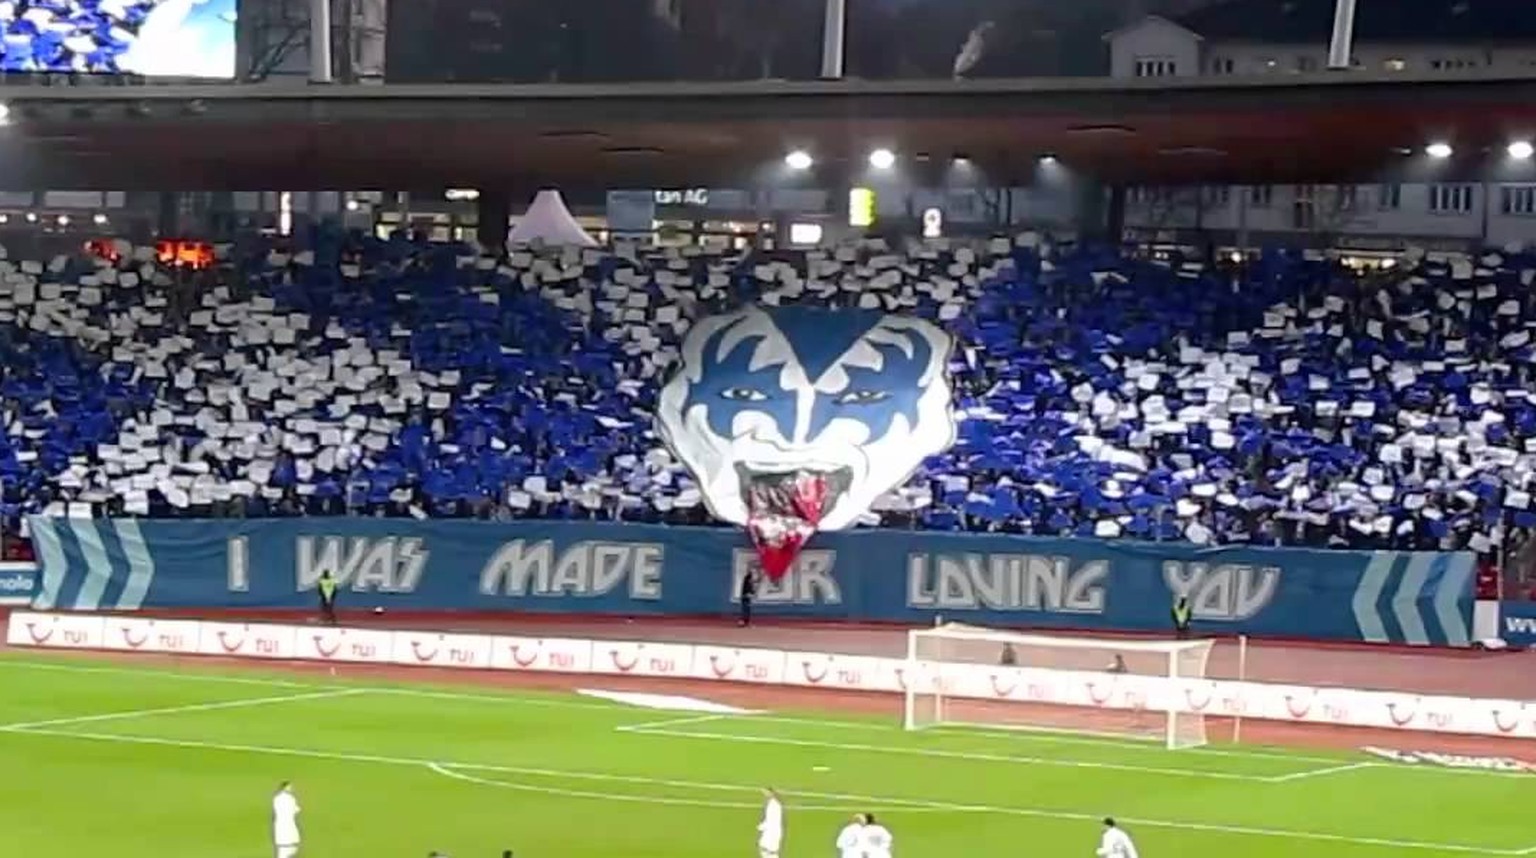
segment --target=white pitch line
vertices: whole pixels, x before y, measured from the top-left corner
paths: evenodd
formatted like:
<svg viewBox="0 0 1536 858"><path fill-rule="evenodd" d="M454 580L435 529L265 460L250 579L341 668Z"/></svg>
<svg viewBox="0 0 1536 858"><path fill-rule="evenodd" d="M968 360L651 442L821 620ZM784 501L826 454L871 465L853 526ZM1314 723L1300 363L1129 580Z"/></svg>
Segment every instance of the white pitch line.
<svg viewBox="0 0 1536 858"><path fill-rule="evenodd" d="M738 810L759 810L763 801L742 802L640 795L560 788L482 778L460 772L453 765L430 763L428 769L444 776L478 785L574 798L592 799L608 802L621 802ZM789 808L796 811L845 813L864 807L876 799L864 796L843 796L847 803L832 805L803 804L794 800ZM703 790L762 793L762 787L727 784L659 781L654 784ZM905 812L951 812L945 807L909 806L899 801L895 803ZM806 793L783 793L791 798L806 797L830 797L836 794ZM609 779L605 776L578 773L571 776L575 779ZM627 782L651 783L651 779L623 778Z"/></svg>
<svg viewBox="0 0 1536 858"><path fill-rule="evenodd" d="M296 757L347 762L362 762L417 767L438 771L432 767L512 774L651 785L717 791L760 791L760 786L663 780L634 776L524 768L476 763L451 763L430 760L264 746L257 746L30 728L19 734L218 751ZM1536 849L1501 849L1461 844L1446 844L1255 827L1126 817L1120 821L1136 826L1277 839L1302 840L1495 856L1522 856L1536 853ZM786 795L821 800L858 802L861 806L882 806L921 810L939 810L960 813L980 813L1067 821L1098 822L1103 814L1026 808L963 804L899 798L785 790Z"/></svg>
<svg viewBox="0 0 1536 858"><path fill-rule="evenodd" d="M0 657L0 670L7 667L70 673L143 676L179 681L234 684L286 688L312 689L355 688L375 693L419 698L500 703L508 705L579 709L618 712L632 710L629 706L591 701L570 697L546 697L476 693L393 686L301 682L268 678L234 676L212 673L32 661ZM1052 734L1020 736L1016 731L999 731L973 726L936 726L935 731L988 735L1004 732L1015 740L1054 744L1075 744L1152 751L1144 742ZM731 717L779 723L887 733L908 731L899 723L823 719L756 713ZM1200 747L1179 751L1181 755L1285 760L1302 763L1338 764L1340 758L1293 754L1277 751ZM342 666L369 666L361 663L338 663Z"/></svg>
<svg viewBox="0 0 1536 858"><path fill-rule="evenodd" d="M1371 762L1352 763L1320 768L1294 773L1263 778L1263 782L1274 783L1285 783L1357 770L1380 768L1382 764Z"/></svg>
<svg viewBox="0 0 1536 858"><path fill-rule="evenodd" d="M1201 756L1283 760L1293 762L1327 763L1332 764L1340 762L1341 758L1287 753L1283 751L1269 751L1257 749L1236 749L1202 746L1178 751L1181 756ZM1073 744L1093 746L1148 750L1147 744L1144 740L1130 739L1098 738L1087 736L1050 733L1037 733L1026 736L1030 741L1053 744ZM974 725L938 725L928 729L938 732L948 733L1019 736L1019 731L1006 727L990 728ZM891 729L902 730L901 725L872 725ZM796 721L791 718L775 720Z"/></svg>
<svg viewBox="0 0 1536 858"><path fill-rule="evenodd" d="M719 734L662 728L651 729L632 728L626 732L649 736L816 748L829 750L863 752L985 762L1038 765L1199 778L1253 782L1265 782L1270 776L1253 775L1193 769L1168 768L1117 763L997 754L977 752L819 741L766 736Z"/></svg>
<svg viewBox="0 0 1536 858"><path fill-rule="evenodd" d="M635 724L619 726L615 728L616 732L633 733L646 733L650 731L667 727L710 722L731 717L729 713L712 713L685 717L678 717Z"/></svg>
<svg viewBox="0 0 1536 858"><path fill-rule="evenodd" d="M346 689L407 697L501 704L505 705L579 709L618 713L634 711L632 706L597 702L571 697L549 697L527 696L518 693L490 694L383 685L315 683L211 673L34 661L0 657L0 667L87 674L148 676L166 680L265 687L324 690ZM1004 732L1013 740L1038 744L1075 744L1126 749L1146 753L1158 753L1143 742L1064 735L1020 735L1014 731L998 731L975 726L938 726L933 729L937 732L991 735ZM735 719L887 733L908 731L898 723L820 719L759 713L720 716ZM1344 759L1253 749L1216 748L1207 746L1182 750L1179 756L1190 758L1216 756L1243 759L1273 759L1301 763L1342 764ZM1487 772L1479 770L1435 769L1424 768L1420 771L1438 771L1442 773L1529 776L1523 773ZM342 666L369 666L361 663L341 663ZM636 727L627 727L623 732L633 732Z"/></svg>
<svg viewBox="0 0 1536 858"><path fill-rule="evenodd" d="M145 676L174 681L235 684L268 687L323 690L344 689L417 698L498 703L502 704L609 711L614 712L633 711L633 707L615 703L603 703L574 698L525 696L514 692L503 695L433 690L429 689L386 685L365 685L349 683L312 683L252 677L242 677L219 674L158 670L150 668L126 668L46 663L0 658L0 668L12 667L57 672L114 675ZM353 662L337 664L341 666L367 667L374 665Z"/></svg>
<svg viewBox="0 0 1536 858"><path fill-rule="evenodd" d="M1006 737L1006 741L1016 744L1075 745L1121 749L1156 754L1168 753L1162 748L1149 745L1147 741L1128 738L1098 738L1049 732L1024 732L1004 727L994 728L972 725L936 725L927 732L960 735L973 735L994 738ZM828 720L753 712L723 714L718 717L734 720L886 733L911 733L899 723ZM1179 756L1187 758L1210 757L1227 757L1241 759L1279 760L1296 763L1342 764L1348 757L1338 756L1328 757L1259 750L1217 748L1202 746L1180 750ZM647 725L635 725L619 729L628 732Z"/></svg>
<svg viewBox="0 0 1536 858"><path fill-rule="evenodd" d="M145 676L183 681L246 685L269 687L308 688L324 687L318 684L265 678L232 676L219 674L161 670L146 667L141 668L112 667L96 665L86 665L64 662L40 662L9 658L0 658L0 669L9 668L70 673Z"/></svg>
<svg viewBox="0 0 1536 858"><path fill-rule="evenodd" d="M160 715L233 709L275 704L342 697L366 693L363 689L340 689L328 691L216 702L132 710L0 725L0 732L24 732L46 727L64 726Z"/></svg>

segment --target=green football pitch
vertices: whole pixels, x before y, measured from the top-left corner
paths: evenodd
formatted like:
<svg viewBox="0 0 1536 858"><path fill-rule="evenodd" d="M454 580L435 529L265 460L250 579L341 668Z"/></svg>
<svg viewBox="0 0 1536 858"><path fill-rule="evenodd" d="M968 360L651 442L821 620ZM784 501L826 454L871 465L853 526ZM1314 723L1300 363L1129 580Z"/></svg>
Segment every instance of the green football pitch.
<svg viewBox="0 0 1536 858"><path fill-rule="evenodd" d="M1082 737L940 729L908 734L891 718L861 719L801 711L726 716L647 709L574 694L500 693L442 686L372 685L186 667L174 673L115 662L10 655L0 661L0 854L35 858L101 855L116 858L262 858L269 855L269 797L278 781L293 780L304 808L304 858L420 858L435 848L457 858L494 858L510 847L522 858L713 858L754 855L761 786L778 786L788 807L784 858L832 855L835 832L853 811L872 810L892 828L900 858L968 856L1092 856L1102 816L1112 813L1134 836L1144 856L1361 858L1392 855L1536 855L1536 829L1529 824L1532 777L1391 765L1360 756L1233 746L1181 751Z"/></svg>

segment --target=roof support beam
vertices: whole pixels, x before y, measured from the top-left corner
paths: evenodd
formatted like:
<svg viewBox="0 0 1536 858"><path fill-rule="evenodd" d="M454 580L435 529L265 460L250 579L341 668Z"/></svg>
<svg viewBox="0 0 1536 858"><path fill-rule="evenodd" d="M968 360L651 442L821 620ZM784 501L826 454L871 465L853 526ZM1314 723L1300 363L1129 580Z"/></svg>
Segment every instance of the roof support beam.
<svg viewBox="0 0 1536 858"><path fill-rule="evenodd" d="M821 78L831 80L841 80L845 75L845 55L847 12L847 0L825 0L825 10Z"/></svg>
<svg viewBox="0 0 1536 858"><path fill-rule="evenodd" d="M1354 25L1356 9L1356 0L1335 0L1335 13L1329 48L1328 67L1335 70L1346 70L1351 67Z"/></svg>
<svg viewBox="0 0 1536 858"><path fill-rule="evenodd" d="M330 0L310 0L310 23L311 27L310 50L310 83L328 84L333 82L332 38L331 25L331 7Z"/></svg>

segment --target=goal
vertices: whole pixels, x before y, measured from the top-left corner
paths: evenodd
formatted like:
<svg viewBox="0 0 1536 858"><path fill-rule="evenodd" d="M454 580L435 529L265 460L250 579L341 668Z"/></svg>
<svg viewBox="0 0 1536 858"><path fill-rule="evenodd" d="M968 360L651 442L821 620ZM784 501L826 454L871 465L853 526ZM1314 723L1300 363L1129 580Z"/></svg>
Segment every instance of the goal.
<svg viewBox="0 0 1536 858"><path fill-rule="evenodd" d="M1205 715L1186 710L1183 680L1204 679L1213 642L1209 640L1153 642L1026 634L953 623L909 632L904 721L908 731L947 725L1073 733L1164 742L1169 749L1190 748L1208 744Z"/></svg>

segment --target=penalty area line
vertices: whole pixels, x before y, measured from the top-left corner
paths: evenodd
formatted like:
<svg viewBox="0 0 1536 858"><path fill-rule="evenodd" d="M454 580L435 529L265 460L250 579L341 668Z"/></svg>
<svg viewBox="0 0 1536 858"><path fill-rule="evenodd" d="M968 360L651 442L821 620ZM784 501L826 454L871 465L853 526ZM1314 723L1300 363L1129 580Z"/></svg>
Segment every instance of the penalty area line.
<svg viewBox="0 0 1536 858"><path fill-rule="evenodd" d="M655 795L640 795L537 785L479 777L457 770L466 767L432 762L427 766L431 771L450 778L477 785L557 796L604 801L735 810L756 810L762 807L762 801L748 802ZM792 799L789 809L801 812L826 812L847 813L883 800L867 796L814 793L785 790L783 794ZM622 777L623 782L671 788L716 792L763 793L763 787L732 784L694 782L632 777ZM948 812L948 808L921 804L908 804L901 800L885 800L887 804L896 804L904 813L921 812ZM843 803L827 805L799 803L800 798L840 799ZM571 773L566 776L576 780L587 779L610 780L607 776L584 773Z"/></svg>
<svg viewBox="0 0 1536 858"><path fill-rule="evenodd" d="M1267 783L1287 783L1306 779L1358 770L1381 768L1382 764L1371 762L1358 762L1318 768L1289 774L1261 778L1257 779Z"/></svg>
<svg viewBox="0 0 1536 858"><path fill-rule="evenodd" d="M635 734L659 737L812 748L836 751L961 760L979 762L1036 765L1220 780L1263 783L1270 780L1271 776L1194 769L1172 768L1095 761L951 750L837 742L744 734L725 734L672 729L667 727L641 725L624 731Z"/></svg>
<svg viewBox="0 0 1536 858"><path fill-rule="evenodd" d="M493 772L527 776L638 784L705 791L761 792L761 785L712 783L666 780L626 775L523 768L480 763L455 763L388 756L97 733L33 728L12 731L21 735L123 743L348 762L361 762L413 767L452 777L442 769ZM1133 826L1272 839L1325 842L1489 856L1524 856L1536 853L1536 847L1525 849L1503 849L1463 844L1449 844L1190 821L1124 817L1122 821ZM785 789L786 796L833 802L856 802L860 807L883 806L907 810L928 810L1095 823L1102 819L1103 811L1087 812L966 804L902 798L811 792ZM613 801L611 794L592 797Z"/></svg>
<svg viewBox="0 0 1536 858"><path fill-rule="evenodd" d="M616 732L627 733L647 733L669 727L709 722L733 717L725 712L684 717L678 717L628 725L622 725L614 728Z"/></svg>
<svg viewBox="0 0 1536 858"><path fill-rule="evenodd" d="M44 728L183 713L214 711L353 696L367 692L363 689L337 689L327 691L266 697L121 711L0 725L0 732L27 732Z"/></svg>

